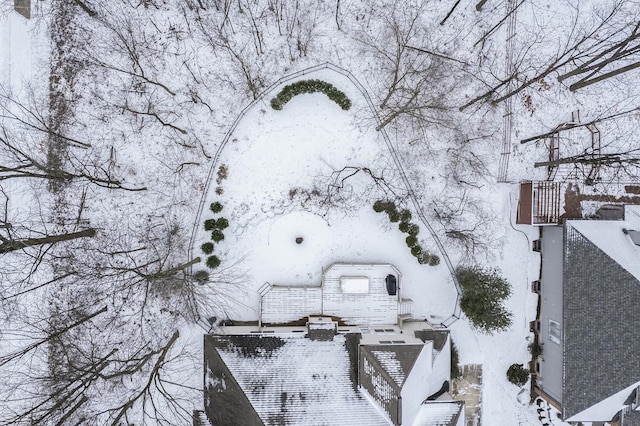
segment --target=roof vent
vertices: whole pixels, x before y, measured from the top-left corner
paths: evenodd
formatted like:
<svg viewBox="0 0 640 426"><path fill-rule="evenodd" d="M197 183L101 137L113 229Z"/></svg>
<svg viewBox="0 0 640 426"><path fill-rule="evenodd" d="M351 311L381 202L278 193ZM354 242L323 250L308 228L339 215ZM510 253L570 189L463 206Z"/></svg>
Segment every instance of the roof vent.
<svg viewBox="0 0 640 426"><path fill-rule="evenodd" d="M634 244L640 246L640 232L639 232L635 230L631 230L624 228L623 227L622 232L627 235L628 235Z"/></svg>

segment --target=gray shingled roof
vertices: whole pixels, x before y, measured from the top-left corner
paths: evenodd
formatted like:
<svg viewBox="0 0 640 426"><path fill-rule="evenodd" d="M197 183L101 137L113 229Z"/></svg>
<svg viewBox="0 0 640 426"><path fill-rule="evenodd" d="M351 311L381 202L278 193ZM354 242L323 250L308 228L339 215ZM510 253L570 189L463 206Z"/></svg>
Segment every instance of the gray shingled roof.
<svg viewBox="0 0 640 426"><path fill-rule="evenodd" d="M624 413L622 426L640 426L640 411L629 411L631 412L625 414Z"/></svg>
<svg viewBox="0 0 640 426"><path fill-rule="evenodd" d="M449 332L448 330L416 330L414 333L416 338L420 339L424 342L433 341L434 350L439 351L443 348L447 340Z"/></svg>
<svg viewBox="0 0 640 426"><path fill-rule="evenodd" d="M640 341L637 337L640 329L640 282L624 268L569 224L565 225L563 317L564 378L563 383L563 417L568 418L601 401L640 380L640 369L637 364L640 351ZM603 228L600 232L606 232L605 222Z"/></svg>
<svg viewBox="0 0 640 426"><path fill-rule="evenodd" d="M207 392L204 396L208 414L223 410L239 415L237 424L296 425L388 425L388 420L354 387L352 374L354 358L349 356L350 344L357 343L357 339L349 339L344 335L336 335L333 341L313 341L304 337L244 335L240 336L206 336L205 341L205 385L215 388L216 392ZM254 417L253 422L247 417Z"/></svg>
<svg viewBox="0 0 640 426"><path fill-rule="evenodd" d="M424 345L363 345L360 350L369 353L376 363L378 368L384 370L398 387L401 388L414 365Z"/></svg>

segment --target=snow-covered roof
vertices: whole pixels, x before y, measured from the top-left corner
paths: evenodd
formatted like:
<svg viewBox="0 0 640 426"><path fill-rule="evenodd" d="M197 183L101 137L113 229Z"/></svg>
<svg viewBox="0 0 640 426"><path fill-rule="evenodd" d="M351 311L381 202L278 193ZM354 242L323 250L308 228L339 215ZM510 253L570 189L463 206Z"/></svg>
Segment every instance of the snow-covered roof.
<svg viewBox="0 0 640 426"><path fill-rule="evenodd" d="M373 358L378 364L380 368L387 372L390 378L401 388L414 365L424 345L399 345L395 346L381 345L366 345L361 347L361 350L370 353Z"/></svg>
<svg viewBox="0 0 640 426"><path fill-rule="evenodd" d="M633 223L626 221L575 220L567 222L574 228L606 254L635 277L640 280L640 246L635 245L630 236L624 233L623 229L639 231L640 228L635 227Z"/></svg>
<svg viewBox="0 0 640 426"><path fill-rule="evenodd" d="M640 327L640 284L639 249L621 230L631 224L627 221L568 221L565 229L563 286L563 376L562 405L563 417L569 418L599 404L622 390L640 381L640 372L636 358L629 355L640 353L640 341L636 338Z"/></svg>
<svg viewBox="0 0 640 426"><path fill-rule="evenodd" d="M640 381L620 391L606 399L567 419L567 421L577 422L582 421L592 422L595 421L610 421L619 412L634 389L640 386Z"/></svg>
<svg viewBox="0 0 640 426"><path fill-rule="evenodd" d="M414 421L413 426L451 426L456 425L464 405L461 401L448 401L444 402L440 401L428 401L422 404Z"/></svg>
<svg viewBox="0 0 640 426"><path fill-rule="evenodd" d="M367 425L388 425L388 420L358 390L354 371L348 347L355 345L357 349L357 339L352 341L346 335L336 335L333 341L312 341L303 337L246 336L209 336L209 348L205 339L205 351L209 351L208 358L213 360L217 355L237 383L255 411L265 424L285 424L308 425L331 424ZM211 394L210 404L215 404L216 394Z"/></svg>

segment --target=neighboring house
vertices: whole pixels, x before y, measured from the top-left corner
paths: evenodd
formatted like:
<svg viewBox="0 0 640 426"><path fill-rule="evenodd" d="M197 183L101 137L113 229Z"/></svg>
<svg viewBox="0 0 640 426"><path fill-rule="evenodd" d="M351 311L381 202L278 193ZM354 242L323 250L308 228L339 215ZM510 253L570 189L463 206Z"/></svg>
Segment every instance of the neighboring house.
<svg viewBox="0 0 640 426"><path fill-rule="evenodd" d="M261 318L291 319L291 312L298 314L306 306L306 316L296 316L293 325L259 324L255 326L224 326L204 337L205 375L204 412L194 416L194 425L322 425L421 425L462 426L464 422L464 403L452 400L447 392L450 378L451 358L449 332L443 328L436 328L424 321L412 321L397 310L402 302L399 290L388 292L385 277L392 271L399 282L397 270L390 265L331 265L323 276L323 286L310 291L318 293L314 296L302 289L289 288L282 292L274 291L267 302L262 301ZM273 307L276 312L265 311L264 307ZM277 302L274 294L286 299ZM347 321L340 317L335 313L344 313ZM294 307L287 311L287 301ZM263 297L274 287L270 285Z"/></svg>
<svg viewBox="0 0 640 426"><path fill-rule="evenodd" d="M560 411L563 419L571 424L628 426L640 424L640 338L640 216L636 214L637 210L628 207L625 211L625 220L570 220L559 226L545 226L541 228L541 239L534 242L534 250L541 251L542 263L540 280L533 283L534 290L540 294L540 306L538 320L532 325L543 351L533 365L536 393Z"/></svg>

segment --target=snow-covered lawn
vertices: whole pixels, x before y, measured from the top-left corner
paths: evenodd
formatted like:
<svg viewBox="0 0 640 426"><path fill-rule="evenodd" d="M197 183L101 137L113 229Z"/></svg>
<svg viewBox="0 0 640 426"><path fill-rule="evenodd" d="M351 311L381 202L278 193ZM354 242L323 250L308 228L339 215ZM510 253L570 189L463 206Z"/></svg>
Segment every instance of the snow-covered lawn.
<svg viewBox="0 0 640 426"><path fill-rule="evenodd" d="M228 177L218 185L213 181L205 198L203 219L221 216L229 218L230 226L225 232L225 240L216 245L215 251L223 261L221 268L245 277L234 311L225 313L238 320L258 320L258 290L265 282L281 285L320 285L322 268L336 262L391 263L402 272L403 296L414 300L413 315L437 323L449 317L454 311L457 294L448 270L443 264L434 267L418 264L404 242L405 235L385 215L372 210L373 201L385 197L383 189L375 186L370 176L361 171L346 180L340 191L332 192L333 200L324 204L331 186L336 184L335 172L347 167L366 167L375 175L384 175L389 184L397 185L398 179L389 158L390 154L381 137L372 124L359 119L358 109L368 108L363 98L347 79L330 72L323 72L308 78L323 78L348 94L354 104L352 110L344 111L322 94L298 95L280 111L273 111L267 103L280 87L247 112L222 152L212 176L222 163L228 167ZM491 336L479 335L464 318L451 325L453 338L461 355L461 364L483 364L482 414L484 421L492 425L539 424L534 406L528 406L528 386L522 391L506 381L506 371L512 363L527 363L530 358L528 348L529 323L535 316L536 299L530 289L530 281L538 275L539 259L530 252L531 242L537 235L537 229L521 226L514 229L517 184L493 184L487 199L493 199L497 219L504 225L494 231L505 241L492 264L500 268L513 287L513 293L506 306L514 313L513 325L508 331ZM210 237L201 224L193 255L200 255L199 246ZM208 205L219 200L225 207L218 216L208 212ZM225 191L220 195L214 192L219 185ZM297 236L304 238L301 244L296 243Z"/></svg>
<svg viewBox="0 0 640 426"><path fill-rule="evenodd" d="M194 270L205 269L201 245L211 237L203 228L204 220L225 217L230 225L213 251L222 261L209 287L226 301L199 300L213 315L241 320L258 319L258 289L266 282L284 285L319 285L323 268L335 262L391 263L401 271L403 296L413 300L413 316L437 323L452 316L457 295L447 266L420 266L409 251L397 226L371 208L376 199L407 200L407 192L366 101L348 78L326 69L299 78L329 81L354 103L346 112L321 93L297 96L277 112L268 103L288 81L283 82L247 111L216 157L225 133L250 99L281 76L329 60L353 73L367 87L378 108L391 86L397 35L426 52L403 50L398 70L402 74L416 64L433 60L430 50L446 55L445 72L419 89L425 95L440 87L454 87L436 107L447 111L414 120L406 113L386 127L419 201L455 265L466 262L499 267L514 289L506 307L514 314L512 328L492 336L478 334L464 317L450 326L462 363L483 365L482 415L484 425L538 425L537 407L527 405L529 395L507 382L505 373L510 363L528 363L529 322L535 318L535 302L529 283L538 277L539 257L529 251L538 229L514 225L519 180L545 178L545 169L532 166L546 157L544 143L519 144L519 139L549 131L580 109L584 121L637 107L637 73L571 92L551 74L513 97L510 163L507 183L496 183L503 141L503 106L483 101L459 114L457 108L503 79L507 30L501 23L506 2L487 2L482 12L471 2L461 2L444 25L439 24L455 2L397 2L369 0L349 2L276 2L281 8L271 8L264 2L239 1L224 14L213 6L220 2L89 2L99 19L78 8L74 29L84 43L67 45L71 59L87 62L66 95L74 112L65 134L92 144L91 149L73 149L83 163L103 165L137 192L111 190L85 183L74 188L66 198L75 219L82 198L82 217L98 229L97 248L142 254L144 226L159 230L164 223L182 239L165 259L167 269L202 256ZM48 116L48 90L52 43L50 2L38 2L30 21L16 14L7 2L0 11L0 84L3 106L14 107L7 95L35 109L34 121ZM519 2L513 54L520 78L535 75L579 26L589 24L608 1L556 3ZM38 230L56 228L45 183L2 182L2 188L10 199L6 220ZM178 355L178 380L189 385L185 412L201 408L202 326L166 321L163 315L151 316L168 335L180 327L180 346L193 356ZM13 292L51 279L50 265L57 261L48 257L31 283L19 279L29 268L7 256L0 281ZM18 319L35 319L21 334L37 339L33 324L46 319L48 287L41 294L12 299ZM485 244L474 258L445 232L472 228ZM610 130L602 128L603 141L631 140L640 118L637 114ZM32 128L18 126L17 141L46 154L46 136ZM585 140L577 130L565 133L567 153L580 153ZM97 389L91 389L90 415L109 405ZM5 331L0 335L5 353L24 343ZM92 260L91 249L79 248L74 254L80 267ZM437 250L423 226L419 235L428 251ZM125 335L136 334L141 325L134 321L122 325ZM125 352L133 342L98 342ZM101 279L95 286L112 294L113 280ZM186 238L196 221L191 253L186 253ZM131 388L145 385L139 376L126 376ZM212 213L208 206L217 200L225 206L219 214ZM452 213L451 223L436 220L441 212ZM20 381L24 372L16 368L9 384ZM159 344L142 332L141 343ZM224 292L215 279L229 279ZM201 215L197 215L200 196L204 197ZM84 303L69 296L69 306ZM119 337L121 329L105 330Z"/></svg>
<svg viewBox="0 0 640 426"><path fill-rule="evenodd" d="M397 174L390 164L389 153L379 132L375 131L373 123L362 120L363 112L368 107L363 97L348 79L330 70L324 70L304 77L325 79L350 96L353 105L349 111L344 111L321 93L297 95L280 111L272 110L267 101L283 86L277 87L260 103L249 110L229 139L215 168L223 164L228 167L228 177L221 181L222 195L216 194L217 184L212 183L206 196L202 218L221 216L228 218L230 225L223 241L213 250L223 261L221 268L227 267L246 278L239 310L233 314L234 319L257 320L258 288L266 282L283 285L319 285L323 269L333 263L392 263L402 272L403 296L415 301L414 315L422 318L429 317L437 322L450 316L454 311L456 294L446 267L419 265L404 242L406 236L381 213L373 212L373 201L390 196L385 186L377 186L365 168L375 176L384 178L388 185L398 185ZM200 255L200 245L211 237L201 225L193 256ZM218 216L206 211L213 201L219 201L225 206ZM301 244L296 243L297 236L304 238Z"/></svg>

